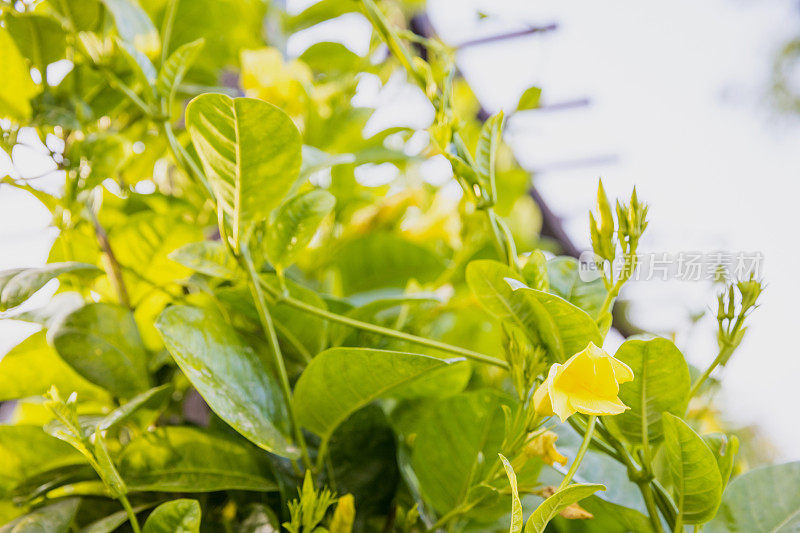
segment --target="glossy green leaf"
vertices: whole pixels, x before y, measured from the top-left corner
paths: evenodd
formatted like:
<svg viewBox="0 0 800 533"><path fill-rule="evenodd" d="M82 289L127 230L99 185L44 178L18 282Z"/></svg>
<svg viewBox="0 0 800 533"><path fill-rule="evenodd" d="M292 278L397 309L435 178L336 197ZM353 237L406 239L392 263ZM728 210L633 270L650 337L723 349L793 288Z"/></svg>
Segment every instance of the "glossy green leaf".
<svg viewBox="0 0 800 533"><path fill-rule="evenodd" d="M630 409L619 415L605 418L606 423L619 431L622 436L633 444L641 444L646 438L651 443L658 443L663 437L661 418L663 411L678 416L683 416L686 410L691 382L688 366L680 350L669 340L662 338L655 338L648 340L632 339L623 343L614 356L632 369L635 380L620 387L619 397Z"/></svg>
<svg viewBox="0 0 800 533"><path fill-rule="evenodd" d="M437 402L424 411L424 417L416 423L411 465L417 477L422 496L438 513L446 513L461 503L474 485L481 481L492 466L501 450L504 433L503 405L511 405L509 400L488 389L463 393ZM503 500L501 513L508 513L507 501Z"/></svg>
<svg viewBox="0 0 800 533"><path fill-rule="evenodd" d="M800 461L757 468L735 478L725 491L721 507L716 517L703 528L710 533L751 532L788 533L799 531L800 522Z"/></svg>
<svg viewBox="0 0 800 533"><path fill-rule="evenodd" d="M166 62L162 65L157 77L156 84L156 89L159 94L167 99L168 102L172 102L179 86L184 78L187 72L204 46L206 40L201 38L182 45L172 52Z"/></svg>
<svg viewBox="0 0 800 533"><path fill-rule="evenodd" d="M12 400L44 395L53 385L68 394L76 392L81 400L95 400L103 404L110 400L108 393L85 379L62 360L56 352L46 341L45 332L36 332L6 354L0 361L0 401Z"/></svg>
<svg viewBox="0 0 800 533"><path fill-rule="evenodd" d="M297 383L294 392L294 400L298 423L326 439L351 414L377 398L384 397L431 372L455 363L462 359L445 360L419 354L359 348L332 348L317 355L306 368Z"/></svg>
<svg viewBox="0 0 800 533"><path fill-rule="evenodd" d="M711 450L715 457L719 468L722 480L723 486L727 485L733 470L735 459L739 449L739 440L737 436L720 433L713 433L711 434L703 435L703 439Z"/></svg>
<svg viewBox="0 0 800 533"><path fill-rule="evenodd" d="M496 198L495 181L495 160L496 154L501 137L504 119L502 110L488 119L483 125L480 133L476 151L475 161L480 177L483 182L485 187L491 192L493 199Z"/></svg>
<svg viewBox="0 0 800 533"><path fill-rule="evenodd" d="M30 13L6 16L5 21L8 31L13 38L19 51L25 56L31 60L32 64L44 74L47 65L64 58L66 50L66 34L59 23L53 18Z"/></svg>
<svg viewBox="0 0 800 533"><path fill-rule="evenodd" d="M123 398L130 398L150 388L150 381L147 368L148 358L131 312L122 306L103 303L88 304L70 314L54 329L47 333L60 357L86 379Z"/></svg>
<svg viewBox="0 0 800 533"><path fill-rule="evenodd" d="M539 108L542 91L540 87L532 86L525 90L522 95L521 95L517 105L517 111L521 111Z"/></svg>
<svg viewBox="0 0 800 533"><path fill-rule="evenodd" d="M131 491L194 492L209 492L225 490L276 491L277 486L264 453L243 441L224 435L211 433L206 429L188 427L168 426L142 435L134 439L124 448L116 459L117 468Z"/></svg>
<svg viewBox="0 0 800 533"><path fill-rule="evenodd" d="M506 458L501 454L499 454L511 488L512 494L512 503L511 520L509 533L521 533L524 524L523 519L523 511L518 489L516 475L512 466Z"/></svg>
<svg viewBox="0 0 800 533"><path fill-rule="evenodd" d="M0 533L69 533L81 502L80 498L70 498L38 508L23 516L16 519L0 528Z"/></svg>
<svg viewBox="0 0 800 533"><path fill-rule="evenodd" d="M8 118L23 121L27 119L31 113L30 100L40 91L31 78L29 68L19 51L8 29L0 27L0 48L3 52L0 56L0 78L3 82L0 86L0 118Z"/></svg>
<svg viewBox="0 0 800 533"><path fill-rule="evenodd" d="M51 280L63 274L74 273L85 275L97 275L103 272L95 266L83 263L67 262L65 263L51 263L42 267L23 269L13 269L0 272L0 311L4 311L9 308L17 306L21 304Z"/></svg>
<svg viewBox="0 0 800 533"><path fill-rule="evenodd" d="M287 410L282 398L279 385L272 374L267 354L258 352L239 337L235 331L217 311L180 305L167 308L157 319L156 326L175 361L215 413L248 439L264 449L285 457L297 457L298 450L289 437Z"/></svg>
<svg viewBox="0 0 800 533"><path fill-rule="evenodd" d="M178 499L161 504L151 513L144 525L142 533L199 533L201 520L201 509L198 501L190 499Z"/></svg>
<svg viewBox="0 0 800 533"><path fill-rule="evenodd" d="M590 496L600 490L605 490L606 486L598 484L573 484L559 490L545 500L537 507L529 518L525 526L525 533L540 533L544 532L547 525L552 519L569 506L581 500Z"/></svg>
<svg viewBox="0 0 800 533"><path fill-rule="evenodd" d="M534 343L543 344L555 361L563 361L582 350L591 342L599 346L602 345L602 337L593 319L584 311L576 307L558 296L526 287L516 274L508 267L498 262L490 260L473 261L467 266L466 275L467 283L484 308L500 320L522 328Z"/></svg>
<svg viewBox="0 0 800 533"><path fill-rule="evenodd" d="M720 504L723 486L721 476L715 457L702 438L681 419L665 412L662 419L664 428L665 453L676 495L675 499L683 524L701 524L713 519Z"/></svg>
<svg viewBox="0 0 800 533"><path fill-rule="evenodd" d="M240 274L239 266L236 261L231 255L224 243L217 241L204 241L186 244L169 254L170 259L188 268L206 275L226 279L236 279Z"/></svg>
<svg viewBox="0 0 800 533"><path fill-rule="evenodd" d="M288 200L278 209L267 230L266 250L268 259L276 268L283 269L292 264L299 253L303 251L311 241L319 225L326 216L332 211L336 201L333 195L322 189L316 189L293 197Z"/></svg>
<svg viewBox="0 0 800 533"><path fill-rule="evenodd" d="M113 16L117 31L122 39L134 45L137 50L149 55L157 52L161 46L158 32L148 16L136 0L101 0Z"/></svg>
<svg viewBox="0 0 800 533"><path fill-rule="evenodd" d="M224 211L231 217L233 228L232 235L238 240L250 226L266 219L272 210L280 204L299 174L301 162L301 137L294 123L283 111L264 101L248 98L231 98L221 94L205 94L192 99L186 111L187 127L213 190Z"/></svg>
<svg viewBox="0 0 800 533"><path fill-rule="evenodd" d="M549 287L549 291L559 296L587 312L593 319L597 319L607 293L602 278L587 282L580 279L579 264L576 259L569 257L557 257L547 261L546 265Z"/></svg>

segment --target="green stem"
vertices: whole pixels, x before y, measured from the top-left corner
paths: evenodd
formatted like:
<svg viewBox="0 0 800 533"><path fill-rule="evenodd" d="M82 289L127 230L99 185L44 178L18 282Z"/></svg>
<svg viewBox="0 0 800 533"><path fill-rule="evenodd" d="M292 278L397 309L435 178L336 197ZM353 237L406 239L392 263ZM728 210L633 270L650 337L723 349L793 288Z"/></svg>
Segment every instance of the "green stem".
<svg viewBox="0 0 800 533"><path fill-rule="evenodd" d="M168 58L169 50L169 46L171 38L173 26L177 11L179 0L170 0L167 7L162 28L161 47L162 45L161 63L162 67Z"/></svg>
<svg viewBox="0 0 800 533"><path fill-rule="evenodd" d="M558 488L560 490L568 486L584 457L590 445L596 422L597 417L593 415L589 415L588 423L582 443L567 473Z"/></svg>
<svg viewBox="0 0 800 533"><path fill-rule="evenodd" d="M188 169L188 173L200 182L203 186L207 194L208 198L216 198L204 173L191 156L176 138L173 128L168 119L161 122L160 125L164 133L167 138L170 149L178 165Z"/></svg>
<svg viewBox="0 0 800 533"><path fill-rule="evenodd" d="M141 531L139 523L135 513L127 497L124 494L119 496L119 500L125 510L134 533L141 533Z"/></svg>
<svg viewBox="0 0 800 533"><path fill-rule="evenodd" d="M721 363L725 358L730 356L732 350L732 346L726 342L720 350L714 360L692 386L689 393L689 399L693 398L697 393L705 381L709 378L712 373ZM731 335L734 335L739 332L735 329Z"/></svg>
<svg viewBox="0 0 800 533"><path fill-rule="evenodd" d="M268 291L275 300L300 310L334 322L340 323L357 329L436 349L446 352L462 356L466 358L505 369L510 368L507 362L491 356L435 340L422 337L396 330L364 322L331 312L306 303L289 296L284 296L261 279L261 287Z"/></svg>
<svg viewBox="0 0 800 533"><path fill-rule="evenodd" d="M260 279L255 269L248 247L244 245L241 249L241 257L250 279L250 285L254 300L264 332L270 345L274 365L278 372L280 384L288 412L290 422L297 442L301 449L302 458L306 468L312 468L312 463L309 456L304 436L296 418L288 375L273 322L269 311L267 307L260 283Z"/></svg>
<svg viewBox="0 0 800 533"><path fill-rule="evenodd" d="M657 533L662 533L663 529L655 502L652 488L648 482L644 481L637 484L639 487L643 497L653 529Z"/></svg>

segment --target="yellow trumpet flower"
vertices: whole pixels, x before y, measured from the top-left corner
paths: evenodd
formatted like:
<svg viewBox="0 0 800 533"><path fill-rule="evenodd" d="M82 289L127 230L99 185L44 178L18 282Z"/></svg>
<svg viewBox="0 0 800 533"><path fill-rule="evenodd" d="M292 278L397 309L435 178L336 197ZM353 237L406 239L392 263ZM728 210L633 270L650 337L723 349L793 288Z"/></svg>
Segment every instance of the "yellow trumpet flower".
<svg viewBox="0 0 800 533"><path fill-rule="evenodd" d="M557 414L562 422L576 412L591 415L617 415L629 408L618 398L619 384L633 380L633 372L629 367L590 342L586 349L574 355L563 364L556 363L551 367L546 380L539 386L534 394L534 407L537 413L546 416Z"/></svg>

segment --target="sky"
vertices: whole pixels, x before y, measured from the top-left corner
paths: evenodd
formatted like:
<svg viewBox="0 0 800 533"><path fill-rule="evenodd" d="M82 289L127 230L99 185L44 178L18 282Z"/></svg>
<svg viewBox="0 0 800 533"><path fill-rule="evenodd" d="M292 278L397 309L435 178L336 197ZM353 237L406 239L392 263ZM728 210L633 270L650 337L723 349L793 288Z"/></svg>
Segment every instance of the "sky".
<svg viewBox="0 0 800 533"><path fill-rule="evenodd" d="M796 217L800 172L800 120L782 116L770 105L769 90L771 65L781 45L800 31L797 5L787 0L724 0L659 2L616 0L611 2L530 0L429 0L429 15L439 35L449 44L555 22L557 31L463 49L458 55L459 67L486 109L512 111L522 91L533 84L542 88L544 105L587 99L589 104L569 110L523 112L510 118L505 135L521 164L535 171L535 184L581 248L588 248L588 211L593 205L597 179L601 176L610 197L628 197L633 186L650 207L650 223L641 249L657 254L742 252L763 254L760 273L769 284L740 349L724 370L725 384L722 399L726 416L741 424L756 423L778 448L780 459L800 459L800 425L793 423L800 400L800 350L795 335L799 291L794 270L800 262ZM716 355L714 319L691 326L689 316L714 306L714 289L708 281L638 281L625 288L636 323L663 335L675 334L676 342L690 361L702 368ZM47 211L28 195L0 186L0 269L44 264L53 235ZM399 82L382 89L365 82L361 97L382 106L376 118L387 123L404 120L422 129L431 118L421 95ZM356 15L349 15L291 38L288 52L296 55L317 40L336 40L364 54L370 28ZM32 331L27 325L0 320L0 354ZM46 170L35 148L17 147L13 160L31 176ZM30 305L42 304L56 287L48 286ZM0 175L11 166L8 155L0 152ZM289 10L298 11L308 0L289 1ZM42 185L58 183L58 176L42 179ZM606 346L612 349L621 341L612 337Z"/></svg>

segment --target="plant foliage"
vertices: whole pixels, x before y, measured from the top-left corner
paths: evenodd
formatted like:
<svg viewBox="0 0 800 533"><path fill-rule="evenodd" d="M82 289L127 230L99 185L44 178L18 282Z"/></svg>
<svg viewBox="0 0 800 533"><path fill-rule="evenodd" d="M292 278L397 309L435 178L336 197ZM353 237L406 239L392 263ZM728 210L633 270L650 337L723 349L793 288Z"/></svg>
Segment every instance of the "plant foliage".
<svg viewBox="0 0 800 533"><path fill-rule="evenodd" d="M712 530L789 531L797 522L798 502L773 498L797 492L800 477L796 463L735 476L736 436L700 433L687 403L702 396L715 369L727 363L743 336L762 287L756 279L731 283L719 299L720 350L711 367L693 374L679 349L666 338L629 339L613 357L602 350L616 298L631 274L605 268L618 257L635 269L639 240L647 225L647 207L636 196L612 209L601 184L589 231L602 277L584 282L575 259L557 256L557 244L539 235L540 212L528 193L529 178L503 142L503 112L480 122L477 101L455 68L453 47L410 31L409 20L424 7L415 1L323 0L296 14L257 0L43 0L0 4L0 123L5 151L38 135L52 163L58 192L16 175L2 178L0 192L14 187L35 196L49 211L57 233L46 266L0 271L0 308L3 318L33 323L40 329L0 359L0 398L8 415L0 434L0 531L290 531L296 533L370 531L583 531L661 531L710 522ZM385 84L398 78L428 99L435 116L427 129L373 127L374 108L355 105L360 79ZM314 44L296 59L282 53L291 34L352 12L374 28L367 55L330 41ZM456 187L431 185L427 162L434 158L449 162ZM519 99L518 111L538 109L543 90L532 86ZM569 447L570 469L557 467L554 428ZM553 401L573 402L567 424L549 418ZM58 279L55 297L40 309L29 298ZM394 170L389 184L370 179L376 168ZM613 401L629 409L620 415L602 408Z"/></svg>

